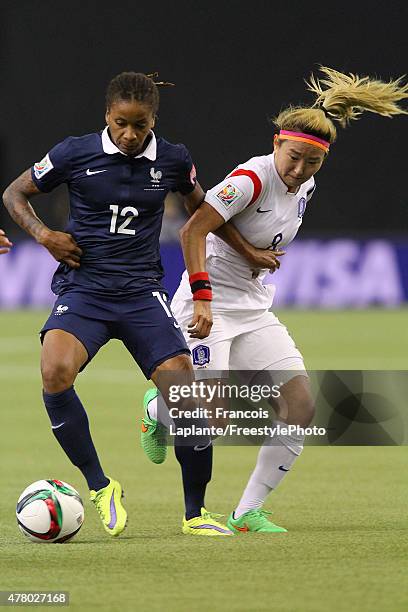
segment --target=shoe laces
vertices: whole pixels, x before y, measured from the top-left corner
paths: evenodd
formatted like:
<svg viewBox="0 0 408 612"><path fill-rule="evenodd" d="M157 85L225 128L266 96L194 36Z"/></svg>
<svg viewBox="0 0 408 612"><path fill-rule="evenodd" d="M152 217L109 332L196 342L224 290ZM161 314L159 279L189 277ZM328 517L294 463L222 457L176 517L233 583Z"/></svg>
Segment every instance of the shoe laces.
<svg viewBox="0 0 408 612"><path fill-rule="evenodd" d="M249 512L248 513L248 514L253 516L253 518L258 520L261 523L265 521L271 522L272 521L268 521L268 516L272 515L272 512L267 510L261 509L257 509Z"/></svg>
<svg viewBox="0 0 408 612"><path fill-rule="evenodd" d="M202 514L202 518L215 520L216 521L221 518L225 516L226 515L206 511L206 512Z"/></svg>
<svg viewBox="0 0 408 612"><path fill-rule="evenodd" d="M105 518L105 514L103 510L101 502L102 500L102 496L100 492L98 492L92 501L96 507L99 513Z"/></svg>
<svg viewBox="0 0 408 612"><path fill-rule="evenodd" d="M272 512L267 510L261 509L260 509L256 511L260 515L264 517L266 517L272 515Z"/></svg>

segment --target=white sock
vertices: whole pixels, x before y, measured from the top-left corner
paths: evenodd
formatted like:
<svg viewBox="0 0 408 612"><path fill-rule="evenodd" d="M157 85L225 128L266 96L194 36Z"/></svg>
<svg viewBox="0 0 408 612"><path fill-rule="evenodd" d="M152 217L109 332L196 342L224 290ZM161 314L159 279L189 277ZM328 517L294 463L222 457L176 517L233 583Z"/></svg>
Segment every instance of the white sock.
<svg viewBox="0 0 408 612"><path fill-rule="evenodd" d="M147 407L147 412L148 416L152 419L157 420L169 430L171 425L174 425L174 421L170 418L168 410L164 403L161 394L153 398L148 402ZM158 401L160 397L160 407Z"/></svg>
<svg viewBox="0 0 408 612"><path fill-rule="evenodd" d="M157 420L157 396L156 396L148 402L147 407L147 411L148 417L152 419Z"/></svg>
<svg viewBox="0 0 408 612"><path fill-rule="evenodd" d="M238 505L234 512L234 517L238 519L241 515L250 510L258 509L262 507L267 496L271 490L275 489L287 473L303 449L304 436L295 435L287 436L279 435L267 440L261 448L259 452L255 469L251 475ZM280 421L275 421L274 426L286 427L286 424Z"/></svg>

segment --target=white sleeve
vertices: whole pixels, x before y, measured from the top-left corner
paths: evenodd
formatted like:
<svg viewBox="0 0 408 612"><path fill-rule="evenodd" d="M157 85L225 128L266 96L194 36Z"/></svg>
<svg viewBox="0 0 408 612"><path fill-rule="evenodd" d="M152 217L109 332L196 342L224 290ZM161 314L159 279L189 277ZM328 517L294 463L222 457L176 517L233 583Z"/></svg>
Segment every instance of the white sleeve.
<svg viewBox="0 0 408 612"><path fill-rule="evenodd" d="M235 215L243 211L247 206L253 202L255 189L253 179L245 174L238 176L229 176L217 185L208 191L205 197L205 201L209 204L227 221Z"/></svg>

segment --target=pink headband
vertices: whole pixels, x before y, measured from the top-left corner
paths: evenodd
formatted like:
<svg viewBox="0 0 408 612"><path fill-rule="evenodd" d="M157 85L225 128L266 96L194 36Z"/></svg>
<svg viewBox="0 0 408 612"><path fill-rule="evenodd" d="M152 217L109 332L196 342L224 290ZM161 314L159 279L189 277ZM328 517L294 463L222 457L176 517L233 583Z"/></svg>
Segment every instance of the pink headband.
<svg viewBox="0 0 408 612"><path fill-rule="evenodd" d="M330 143L322 139L312 135L303 133L284 130L280 130L278 138L304 142L313 145L323 150L327 153L330 147Z"/></svg>

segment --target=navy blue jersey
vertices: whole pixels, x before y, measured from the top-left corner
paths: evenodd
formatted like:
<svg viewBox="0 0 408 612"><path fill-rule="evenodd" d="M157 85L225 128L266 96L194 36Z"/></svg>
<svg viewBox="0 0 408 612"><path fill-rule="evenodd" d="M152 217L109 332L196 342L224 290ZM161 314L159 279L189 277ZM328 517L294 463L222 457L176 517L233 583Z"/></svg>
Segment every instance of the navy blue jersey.
<svg viewBox="0 0 408 612"><path fill-rule="evenodd" d="M40 191L48 192L63 183L67 184L70 200L70 214L66 232L72 235L83 252L80 269L75 270L64 264L60 264L53 278L52 289L59 296L69 290L77 290L101 295L122 296L139 291L150 284L159 282L163 275L159 250L159 239L164 209L164 199L169 191L178 191L186 195L195 188L195 170L188 150L181 144L174 145L150 132L150 140L144 151L135 158L125 155L113 144L106 127L103 132L77 137L70 137L53 147L45 158L32 168L32 179Z"/></svg>

